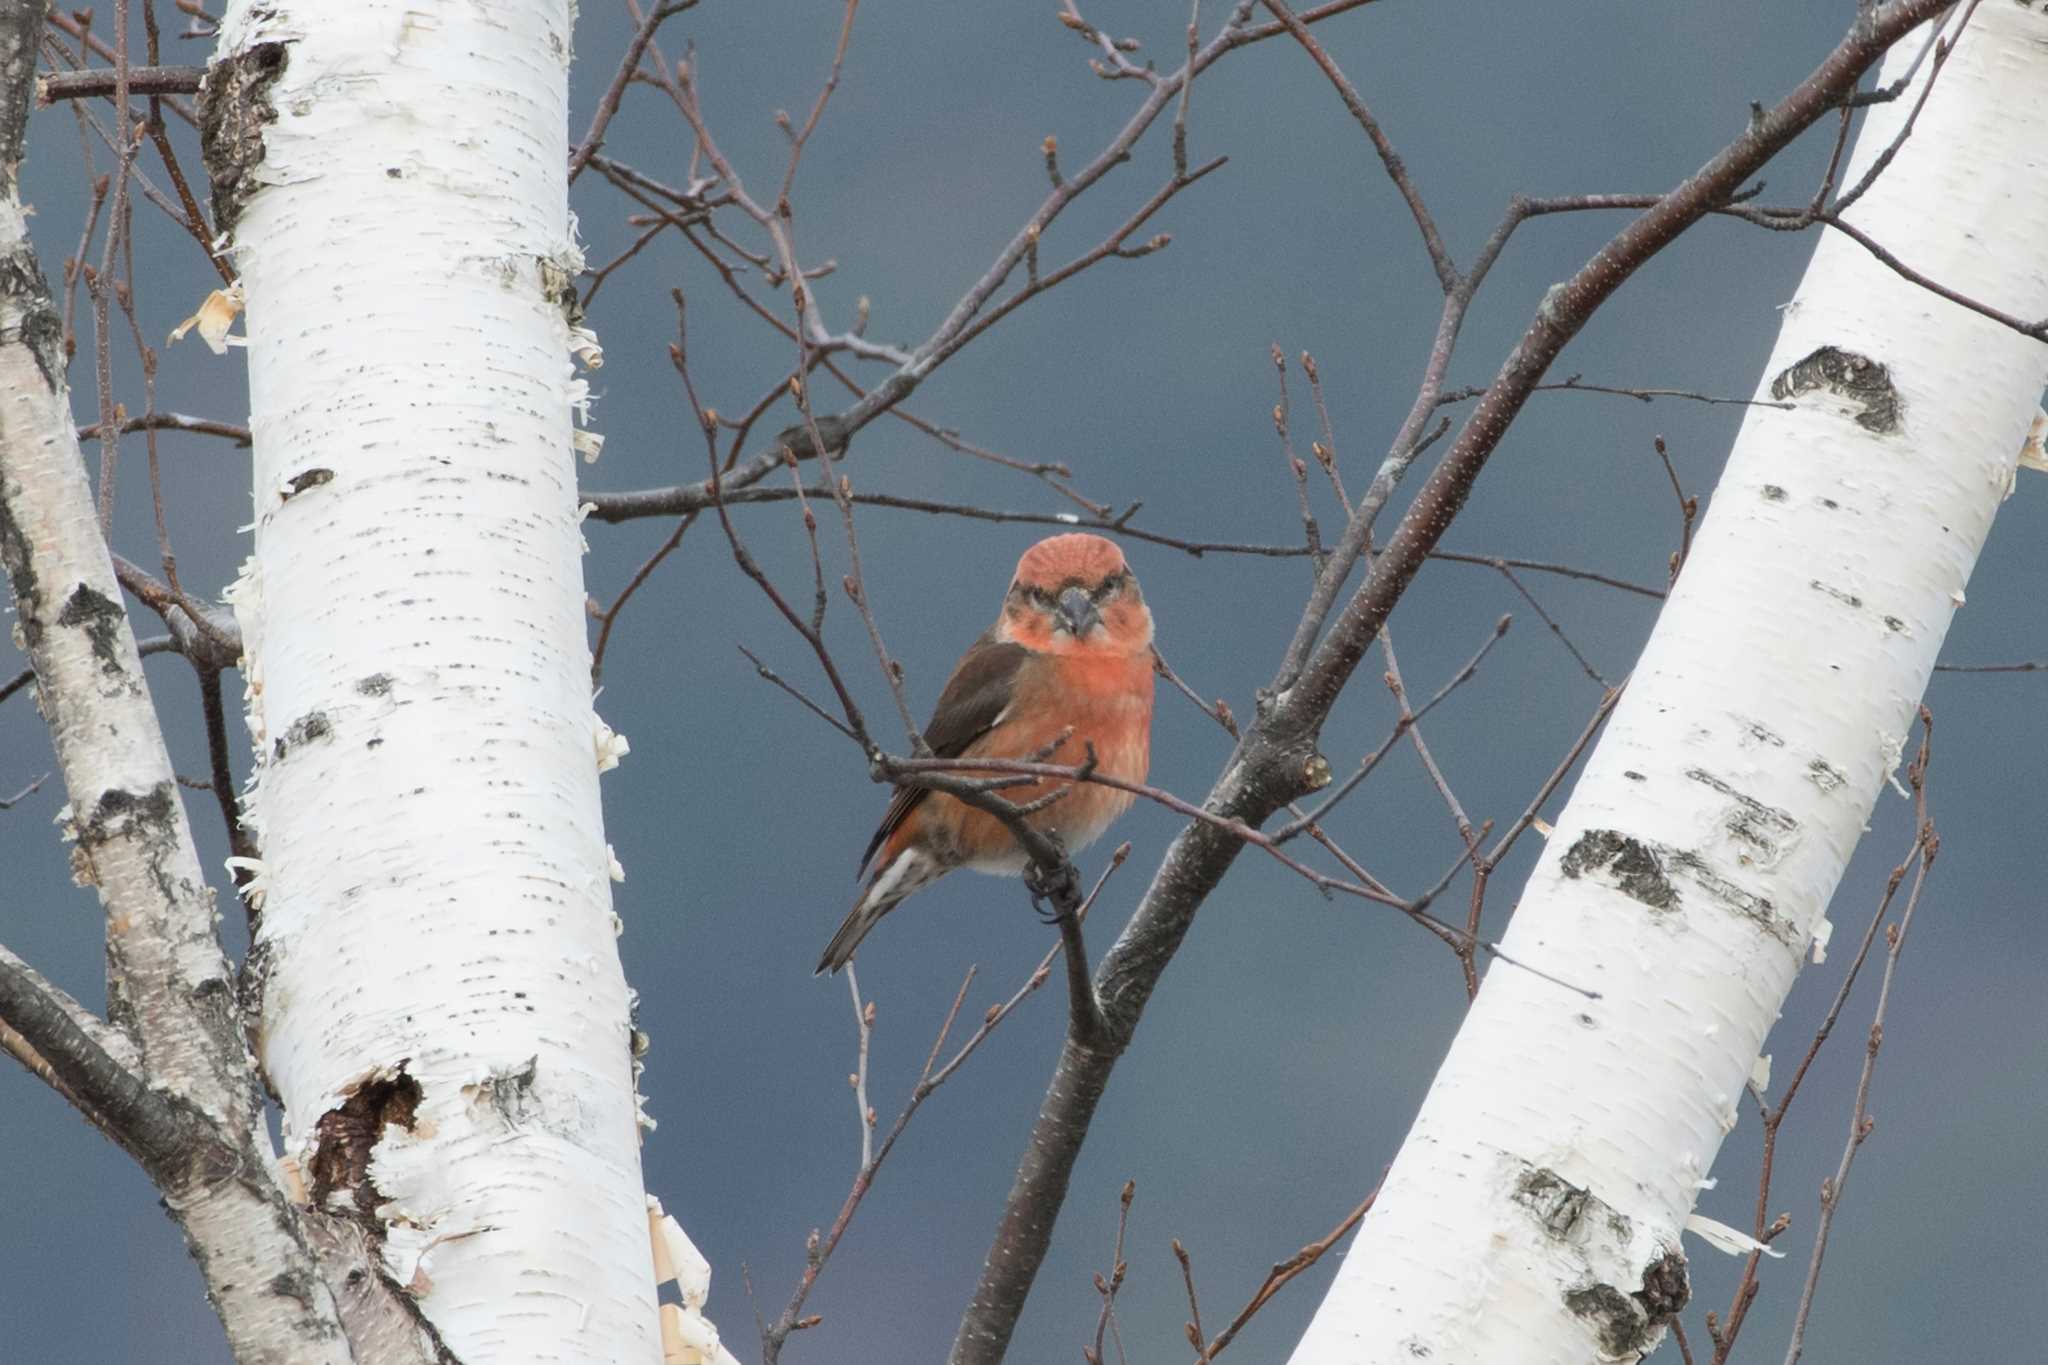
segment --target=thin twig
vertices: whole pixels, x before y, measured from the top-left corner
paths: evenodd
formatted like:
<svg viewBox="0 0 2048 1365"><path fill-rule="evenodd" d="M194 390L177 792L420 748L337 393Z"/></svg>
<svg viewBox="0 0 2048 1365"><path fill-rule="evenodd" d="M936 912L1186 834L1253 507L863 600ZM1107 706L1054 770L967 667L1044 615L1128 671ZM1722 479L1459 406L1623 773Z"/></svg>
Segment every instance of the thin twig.
<svg viewBox="0 0 2048 1365"><path fill-rule="evenodd" d="M1577 647L1560 625L1544 608L1504 560L1493 566L1531 607L1554 636L1562 643L1589 678L1603 689L1609 687L1608 682Z"/></svg>
<svg viewBox="0 0 2048 1365"><path fill-rule="evenodd" d="M1935 672L1970 673L2022 673L2048 670L2048 661L2020 661L2008 663L1971 665L1936 663Z"/></svg>
<svg viewBox="0 0 2048 1365"><path fill-rule="evenodd" d="M1310 386L1311 396L1318 415L1322 439L1312 444L1312 453L1322 467L1348 520L1354 510L1338 469L1333 425L1321 385L1317 363L1309 352L1302 351L1300 361Z"/></svg>
<svg viewBox="0 0 2048 1365"><path fill-rule="evenodd" d="M1320 530L1309 501L1306 465L1294 452L1289 427L1290 417L1285 358L1278 344L1273 343L1270 354L1276 371L1278 387L1278 399L1273 409L1273 420L1280 442L1282 455L1295 484L1300 517L1313 575L1319 576L1324 571L1325 559Z"/></svg>
<svg viewBox="0 0 2048 1365"><path fill-rule="evenodd" d="M1455 690L1476 676L1479 666L1512 626L1512 616L1502 615L1475 653L1418 709L1409 714L1404 712L1382 744L1362 761L1357 769L1313 810L1275 831L1273 836L1275 843L1284 843L1320 822L1373 771L1408 729L1430 713Z"/></svg>
<svg viewBox="0 0 2048 1365"><path fill-rule="evenodd" d="M778 204L788 203L802 156L839 81L849 44L859 0L846 0L840 31L827 76L814 101L803 126L790 134L791 145L790 156L778 195ZM780 120L787 131L787 122L785 118Z"/></svg>
<svg viewBox="0 0 2048 1365"><path fill-rule="evenodd" d="M1931 867L1939 851L1940 840L1925 806L1925 772L1931 748L1931 717L1924 705L1920 711L1923 733L1921 751L1909 775L1915 794L1919 858L1912 889L1901 917L1886 929L1887 956L1866 1045L1847 1137L1835 1173L1822 1184L1819 1215L1809 1264L1783 1365L1796 1365L1802 1354L1804 1338L1821 1271L1829 1234L1857 1152L1873 1131L1875 1120L1869 1115L1868 1100L1875 1067L1882 1046L1885 1020L1900 958Z"/></svg>
<svg viewBox="0 0 2048 1365"><path fill-rule="evenodd" d="M1402 902L1370 887L1328 876L1288 856L1271 836L1242 822L1220 815L1154 786L1117 778L1085 767L985 757L957 758L901 758L883 754L877 765L890 780L930 786L956 796L991 788L970 783L936 782L937 775L960 772L995 774L995 781L1013 777L1094 782L1150 800L1176 813L1219 830L1244 843L1259 848L1324 892L1341 892L1374 902L1399 907Z"/></svg>
<svg viewBox="0 0 2048 1365"><path fill-rule="evenodd" d="M1054 956L1063 949L1056 943L1011 995L986 1011L979 1026L942 1065L938 1061L979 969L969 967L938 1031L916 1082L892 1126L860 1170L829 1231L815 1240L806 1259L806 1269L790 1299L773 1324L762 1324L763 1365L776 1365L782 1346L792 1332L816 1323L819 1319L802 1317L803 1306L886 1160L921 1105L979 1049L996 1028L1049 979ZM1112 874L1127 859L1131 845L1124 843L1112 854L1111 860L1076 913L1084 920Z"/></svg>
<svg viewBox="0 0 2048 1365"><path fill-rule="evenodd" d="M1698 499L1686 494L1680 482L1663 437L1659 435L1653 438L1653 447L1666 473L1676 498L1681 520L1679 544L1671 559L1670 570L1670 582L1675 585L1679 574L1690 552L1694 527L1698 511Z"/></svg>
<svg viewBox="0 0 2048 1365"><path fill-rule="evenodd" d="M695 522L698 514L693 512L680 518L665 541L641 564L610 605L601 613L599 630L592 652L591 677L593 688L601 681L602 669L611 634L621 611L664 560L679 547L681 540Z"/></svg>
<svg viewBox="0 0 2048 1365"><path fill-rule="evenodd" d="M698 0L671 0L671 2L651 4L646 15L641 19L584 135L571 156L566 177L572 185L602 145L607 127L617 112L627 85L638 70L657 29L664 21L693 7Z"/></svg>
<svg viewBox="0 0 2048 1365"><path fill-rule="evenodd" d="M1421 235L1432 267L1446 295L1456 292L1461 276L1403 161L1351 83L1299 16L1280 0L1262 0L1266 8L1275 15L1326 76L1346 108L1368 137L1387 175L1408 208Z"/></svg>
<svg viewBox="0 0 2048 1365"><path fill-rule="evenodd" d="M1115 1301L1125 1279L1127 1267L1123 1252L1130 1211L1135 1192L1135 1181L1126 1180L1120 1192L1118 1221L1113 1245L1110 1272L1106 1277L1098 1272L1094 1277L1094 1286L1102 1301L1092 1346L1083 1348L1083 1356L1088 1365L1105 1365L1104 1344L1106 1331L1114 1340L1120 1365L1127 1365L1115 1314Z"/></svg>
<svg viewBox="0 0 2048 1365"><path fill-rule="evenodd" d="M208 784L220 811L233 863L233 881L238 889L254 878L250 866L261 852L243 824L230 759L230 745L219 669L196 664L208 745L210 780ZM253 899L244 896L243 900L252 926L259 913Z"/></svg>
<svg viewBox="0 0 2048 1365"><path fill-rule="evenodd" d="M38 791L51 774L46 772L25 785L10 796L0 800L0 811L10 810L24 799Z"/></svg>
<svg viewBox="0 0 2048 1365"><path fill-rule="evenodd" d="M1647 404L1659 399L1685 400L1703 404L1760 407L1791 410L1796 404L1777 400L1715 396L1678 388L1605 385L1585 382L1575 373L1564 380L1534 385L1531 392L1573 392L1633 398ZM1444 392L1436 399L1440 406L1468 401L1483 396L1488 389L1484 386L1466 386Z"/></svg>
<svg viewBox="0 0 2048 1365"><path fill-rule="evenodd" d="M1274 1264L1246 1304L1206 1348L1199 1342L1199 1325L1191 1322L1190 1329L1196 1348L1198 1365L1206 1365L1222 1353L1251 1319L1288 1283L1309 1269L1340 1240L1359 1224L1375 1202L1381 1186L1377 1183L1373 1190L1327 1234L1303 1247L1291 1256ZM1186 1259L1175 1242L1177 1254L1181 1254L1185 1271ZM1192 1307L1192 1280L1190 1275L1189 1286Z"/></svg>
<svg viewBox="0 0 2048 1365"><path fill-rule="evenodd" d="M1906 772L1916 803L1914 836L1904 856L1891 872L1828 1009L1774 1105L1768 1104L1757 1085L1747 1087L1758 1107L1762 1134L1752 1236L1767 1245L1785 1233L1792 1224L1788 1212L1768 1221L1778 1141L1787 1116L1819 1054L1832 1035L1865 964L1874 941L1909 873L1924 875L1927 851L1935 832L1927 807L1927 773L1931 755L1931 734L1923 733L1921 747ZM1743 1274L1732 1295L1724 1321L1708 1313L1709 1336L1715 1348L1710 1365L1725 1365L1762 1286L1758 1275L1765 1252L1753 1249L1745 1261Z"/></svg>
<svg viewBox="0 0 2048 1365"><path fill-rule="evenodd" d="M37 90L38 103L47 106L60 101L93 98L119 99L120 73L116 68L89 68L81 71L47 73L39 79ZM205 67L183 65L167 66L130 66L126 71L128 93L137 96L189 95L197 93L205 73Z"/></svg>
<svg viewBox="0 0 2048 1365"><path fill-rule="evenodd" d="M119 425L120 434L131 434L151 430L168 430L217 436L231 441L238 446L247 447L254 443L249 427L207 418L201 418L173 412L157 411L128 418ZM100 426L95 423L77 427L77 436L82 443L100 436Z"/></svg>
<svg viewBox="0 0 2048 1365"><path fill-rule="evenodd" d="M875 1114L868 1100L867 1089L870 1048L876 1014L873 1002L863 1003L853 965L849 962L845 970L857 1026L857 1070L849 1077L855 1096L858 1126L861 1134L860 1169L866 1169L873 1161L873 1146Z"/></svg>

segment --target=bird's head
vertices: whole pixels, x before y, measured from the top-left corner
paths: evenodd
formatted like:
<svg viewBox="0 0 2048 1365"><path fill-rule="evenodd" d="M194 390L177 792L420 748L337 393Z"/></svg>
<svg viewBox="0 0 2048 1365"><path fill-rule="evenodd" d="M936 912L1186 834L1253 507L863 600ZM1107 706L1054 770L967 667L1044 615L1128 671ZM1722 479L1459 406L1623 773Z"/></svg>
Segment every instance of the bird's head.
<svg viewBox="0 0 2048 1365"><path fill-rule="evenodd" d="M1152 620L1137 583L1117 545L1105 538L1074 532L1040 541L1022 555L1007 595L997 629L998 637L1044 653L1094 652L1137 653L1149 648L1153 637Z"/></svg>

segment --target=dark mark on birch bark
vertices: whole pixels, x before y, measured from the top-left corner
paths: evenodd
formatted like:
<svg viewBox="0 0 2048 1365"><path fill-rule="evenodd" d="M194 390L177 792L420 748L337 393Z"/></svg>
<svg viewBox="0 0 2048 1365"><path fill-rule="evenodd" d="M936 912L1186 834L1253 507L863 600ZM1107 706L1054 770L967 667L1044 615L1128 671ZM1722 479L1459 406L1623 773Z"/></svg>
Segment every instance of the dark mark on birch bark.
<svg viewBox="0 0 2048 1365"><path fill-rule="evenodd" d="M278 115L270 99L270 88L287 68L288 56L284 42L264 42L217 62L209 69L201 94L199 110L202 154L212 185L212 200L217 230L224 234L232 231L244 204L257 186L253 173L264 157L264 126L275 121Z"/></svg>
<svg viewBox="0 0 2048 1365"><path fill-rule="evenodd" d="M1793 399L1823 388L1861 406L1854 420L1867 430L1881 434L1897 433L1902 424L1903 404L1884 365L1865 356L1825 345L1780 373L1772 382L1771 395L1778 400Z"/></svg>

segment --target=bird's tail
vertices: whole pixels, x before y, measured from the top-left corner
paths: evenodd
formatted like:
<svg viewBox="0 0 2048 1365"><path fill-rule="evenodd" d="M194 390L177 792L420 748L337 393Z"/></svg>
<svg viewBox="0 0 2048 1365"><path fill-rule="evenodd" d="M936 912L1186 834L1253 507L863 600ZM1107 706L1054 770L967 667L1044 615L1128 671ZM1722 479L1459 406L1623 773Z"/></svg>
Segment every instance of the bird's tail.
<svg viewBox="0 0 2048 1365"><path fill-rule="evenodd" d="M834 974L849 962L863 939L891 908L941 875L947 869L921 849L913 846L902 849L890 861L876 866L863 891L825 949L814 974Z"/></svg>

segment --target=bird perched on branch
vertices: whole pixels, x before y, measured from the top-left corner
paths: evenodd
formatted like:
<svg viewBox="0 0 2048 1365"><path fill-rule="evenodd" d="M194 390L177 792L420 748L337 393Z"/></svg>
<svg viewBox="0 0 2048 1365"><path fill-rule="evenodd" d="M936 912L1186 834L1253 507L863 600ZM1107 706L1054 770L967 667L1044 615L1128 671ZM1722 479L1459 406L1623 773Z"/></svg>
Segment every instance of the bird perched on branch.
<svg viewBox="0 0 2048 1365"><path fill-rule="evenodd" d="M1080 765L1092 750L1097 774L1142 783L1149 767L1149 731L1154 695L1151 615L1119 547L1102 537L1074 532L1035 543L1020 559L997 620L964 654L946 683L924 735L937 757L985 757ZM901 786L863 856L864 889L821 957L817 973L837 973L884 914L912 894L959 866L997 875L1020 875L1028 859L1002 820L944 793ZM1093 842L1132 804L1133 794L1102 785L1051 778L1003 788L996 794L1021 807L1068 789L1024 818L1074 852ZM996 776L963 769L960 778Z"/></svg>

